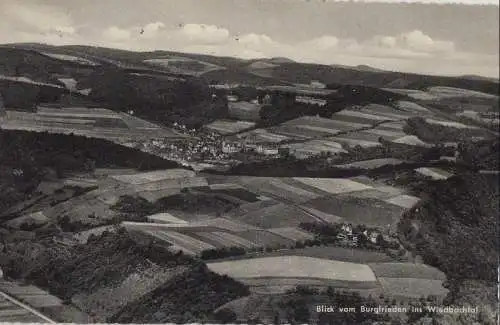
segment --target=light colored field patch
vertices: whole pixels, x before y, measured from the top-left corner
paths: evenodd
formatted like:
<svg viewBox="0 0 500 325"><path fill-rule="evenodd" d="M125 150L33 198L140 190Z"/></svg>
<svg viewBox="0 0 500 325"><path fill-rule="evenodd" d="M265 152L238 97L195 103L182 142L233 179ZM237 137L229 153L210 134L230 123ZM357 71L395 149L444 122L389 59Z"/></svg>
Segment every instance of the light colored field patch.
<svg viewBox="0 0 500 325"><path fill-rule="evenodd" d="M405 136L405 133L396 131L392 131L375 128L376 129L365 130L360 132L376 135L381 136L385 138L392 139L396 139Z"/></svg>
<svg viewBox="0 0 500 325"><path fill-rule="evenodd" d="M387 165L397 165L403 163L404 161L398 159L392 158L382 158L378 159L374 159L362 161L358 161L351 163L339 165L335 165L335 167L340 168L354 168L369 169L378 168Z"/></svg>
<svg viewBox="0 0 500 325"><path fill-rule="evenodd" d="M172 179L167 179L155 181L145 181L144 183L133 185L134 192L153 191L160 191L168 189L176 189L180 190L184 188L197 187L203 187L208 186L208 183L204 177L188 177L184 178Z"/></svg>
<svg viewBox="0 0 500 325"><path fill-rule="evenodd" d="M58 60L67 61L81 64L94 66L98 66L99 64L81 57L74 56L70 55L53 53L47 52L41 52L41 54L45 55Z"/></svg>
<svg viewBox="0 0 500 325"><path fill-rule="evenodd" d="M423 113L432 114L428 109L422 106L412 102L406 101L398 101L396 104L398 108L409 112L414 113L420 114Z"/></svg>
<svg viewBox="0 0 500 325"><path fill-rule="evenodd" d="M422 175L430 177L436 180L443 180L447 179L453 175L443 170L436 168L429 168L423 167L421 168L415 169L416 172Z"/></svg>
<svg viewBox="0 0 500 325"><path fill-rule="evenodd" d="M451 87L441 86L435 86L427 89L428 93L432 95L436 96L441 99L445 98L454 97L477 97L489 99L497 99L498 96L476 91L465 89Z"/></svg>
<svg viewBox="0 0 500 325"><path fill-rule="evenodd" d="M152 215L146 217L148 221L152 222L163 223L175 223L181 224L185 223L185 224L189 223L182 219L176 217L169 213L163 212L164 213L159 213Z"/></svg>
<svg viewBox="0 0 500 325"><path fill-rule="evenodd" d="M432 124L436 124L445 126L450 127L462 129L477 129L477 127L469 125L466 125L462 123L451 121L445 121L434 119L426 118L428 119L425 119L426 122Z"/></svg>
<svg viewBox="0 0 500 325"><path fill-rule="evenodd" d="M276 257L269 257L213 263L208 263L207 266L214 272L227 275L234 278L260 278L264 277L277 278L313 278L331 280L366 282L371 282L376 281L376 277L370 267L364 264L351 263L328 260L303 256L280 256Z"/></svg>
<svg viewBox="0 0 500 325"><path fill-rule="evenodd" d="M297 241L311 240L315 237L311 234L294 227L284 227L282 228L274 228L268 229L268 231L292 240Z"/></svg>
<svg viewBox="0 0 500 325"><path fill-rule="evenodd" d="M209 129L213 130L222 134L226 134L238 132L251 128L256 124L252 122L242 121L231 121L217 120L205 126Z"/></svg>
<svg viewBox="0 0 500 325"><path fill-rule="evenodd" d="M6 226L19 229L23 224L25 224L37 226L41 226L49 222L49 218L41 211L37 211L37 212L32 213L10 220L4 224L6 225Z"/></svg>
<svg viewBox="0 0 500 325"><path fill-rule="evenodd" d="M402 131L403 129L406 124L406 122L394 121L396 122L393 122L383 123L378 126L379 128L390 129L397 131Z"/></svg>
<svg viewBox="0 0 500 325"><path fill-rule="evenodd" d="M78 89L76 87L78 83L74 78L59 78L58 80L62 82L66 87L68 89L73 91Z"/></svg>
<svg viewBox="0 0 500 325"><path fill-rule="evenodd" d="M345 116L357 117L372 120L375 122L387 120L395 120L395 118L387 117L373 114L365 113L359 111L351 110L344 110L337 113L336 114L336 115Z"/></svg>
<svg viewBox="0 0 500 325"><path fill-rule="evenodd" d="M381 146L381 143L380 143L376 141L371 141L348 138L343 136L341 137L332 137L331 139L334 141L350 146L354 146L358 145L362 147L372 147Z"/></svg>
<svg viewBox="0 0 500 325"><path fill-rule="evenodd" d="M297 177L292 178L307 185L312 186L328 193L333 194L345 193L350 192L364 190L372 187L347 179L333 178L304 178Z"/></svg>
<svg viewBox="0 0 500 325"><path fill-rule="evenodd" d="M342 131L335 129L322 127L309 125L301 125L298 127L314 131L322 132L327 133L336 134Z"/></svg>
<svg viewBox="0 0 500 325"><path fill-rule="evenodd" d="M427 147L431 146L431 145L421 140L416 136L412 135L408 135L394 140L392 140L392 142L401 144L405 144L414 146L418 146Z"/></svg>
<svg viewBox="0 0 500 325"><path fill-rule="evenodd" d="M409 209L416 205L420 200L418 197L416 197L408 195L401 195L385 200L386 202L405 208Z"/></svg>
<svg viewBox="0 0 500 325"><path fill-rule="evenodd" d="M448 293L447 289L443 287L443 281L441 280L418 279L414 278L391 278L379 277L378 280L386 294L392 296L398 297L413 298L413 299L432 295L442 297Z"/></svg>
<svg viewBox="0 0 500 325"><path fill-rule="evenodd" d="M195 177L195 172L185 169L168 169L170 170L165 170L134 174L135 175L112 175L111 178L119 181L125 183L137 185L139 184L143 184L155 181L176 179L192 177Z"/></svg>

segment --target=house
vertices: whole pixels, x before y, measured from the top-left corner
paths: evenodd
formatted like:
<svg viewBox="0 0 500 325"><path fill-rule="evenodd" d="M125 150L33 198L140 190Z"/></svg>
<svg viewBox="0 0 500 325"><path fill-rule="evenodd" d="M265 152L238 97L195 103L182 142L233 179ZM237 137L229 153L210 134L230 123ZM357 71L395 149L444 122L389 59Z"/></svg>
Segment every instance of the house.
<svg viewBox="0 0 500 325"><path fill-rule="evenodd" d="M235 153L240 151L241 149L239 145L233 143L229 143L224 141L222 142L221 151L224 153Z"/></svg>
<svg viewBox="0 0 500 325"><path fill-rule="evenodd" d="M341 227L342 231L348 235L352 235L352 225L348 224L343 224Z"/></svg>

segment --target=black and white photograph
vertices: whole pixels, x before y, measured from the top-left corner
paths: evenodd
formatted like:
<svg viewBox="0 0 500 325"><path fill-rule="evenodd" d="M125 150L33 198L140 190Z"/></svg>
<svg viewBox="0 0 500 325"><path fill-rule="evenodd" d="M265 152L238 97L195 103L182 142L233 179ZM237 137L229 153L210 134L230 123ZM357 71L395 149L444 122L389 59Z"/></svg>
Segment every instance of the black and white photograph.
<svg viewBox="0 0 500 325"><path fill-rule="evenodd" d="M499 0L0 0L0 323L147 324L500 325L500 217Z"/></svg>

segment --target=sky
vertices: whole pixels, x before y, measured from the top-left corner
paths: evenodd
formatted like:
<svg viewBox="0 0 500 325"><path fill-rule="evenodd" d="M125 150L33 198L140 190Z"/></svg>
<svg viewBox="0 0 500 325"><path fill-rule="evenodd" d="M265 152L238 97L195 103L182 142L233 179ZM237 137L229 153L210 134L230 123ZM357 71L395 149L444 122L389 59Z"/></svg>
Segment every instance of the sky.
<svg viewBox="0 0 500 325"><path fill-rule="evenodd" d="M40 42L57 45L83 44L139 51L164 50L240 57L244 58L285 57L302 62L347 65L366 65L387 70L442 75L458 75L471 74L497 78L499 73L499 0L425 1L387 1L282 0L13 0L0 0L0 43L29 42Z"/></svg>

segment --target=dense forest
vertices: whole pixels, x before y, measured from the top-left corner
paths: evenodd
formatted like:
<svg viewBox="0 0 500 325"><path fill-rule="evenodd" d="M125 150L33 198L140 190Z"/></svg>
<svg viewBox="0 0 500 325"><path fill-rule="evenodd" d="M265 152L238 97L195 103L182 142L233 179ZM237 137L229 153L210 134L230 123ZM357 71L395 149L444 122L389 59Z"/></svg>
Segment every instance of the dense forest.
<svg viewBox="0 0 500 325"><path fill-rule="evenodd" d="M149 266L153 263L165 269L180 267L186 267L186 271L168 281L159 288L127 306L111 318L109 322L155 322L159 323L168 322L185 323L213 320L213 311L218 307L232 300L249 294L248 287L225 276L220 276L212 272L202 263L180 253L172 253L149 241L139 244L122 228L115 232L105 232L100 236L91 236L87 244L69 247L45 241L28 241L7 243L0 252L0 266L8 277L33 283L67 301L78 294L89 294L105 287L117 286L131 274Z"/></svg>
<svg viewBox="0 0 500 325"><path fill-rule="evenodd" d="M447 277L451 280L475 279L489 281L495 281L497 273L496 269L499 253L499 231L498 218L500 197L498 179L490 176L471 173L464 173L444 181L433 181L421 182L413 185L423 199L422 203L405 214L399 226L402 235L414 248L417 253L421 255L426 263L437 267L446 273Z"/></svg>
<svg viewBox="0 0 500 325"><path fill-rule="evenodd" d="M220 306L230 301L250 294L249 289L244 285L226 276L220 276L210 271L204 264L200 264L189 271L169 281L162 286L144 296L140 299L128 305L108 320L109 322L120 323L172 323L183 324L196 322L201 323L217 322L213 311Z"/></svg>
<svg viewBox="0 0 500 325"><path fill-rule="evenodd" d="M0 130L0 163L2 167L0 171L0 208L5 208L26 199L32 192L43 178L55 171L56 177L62 177L69 172L84 172L91 171L95 168L107 168L120 167L135 168L141 170L146 170L178 168L178 164L144 152L139 150L122 146L106 140L73 135L52 134L45 132L40 133L16 130Z"/></svg>

